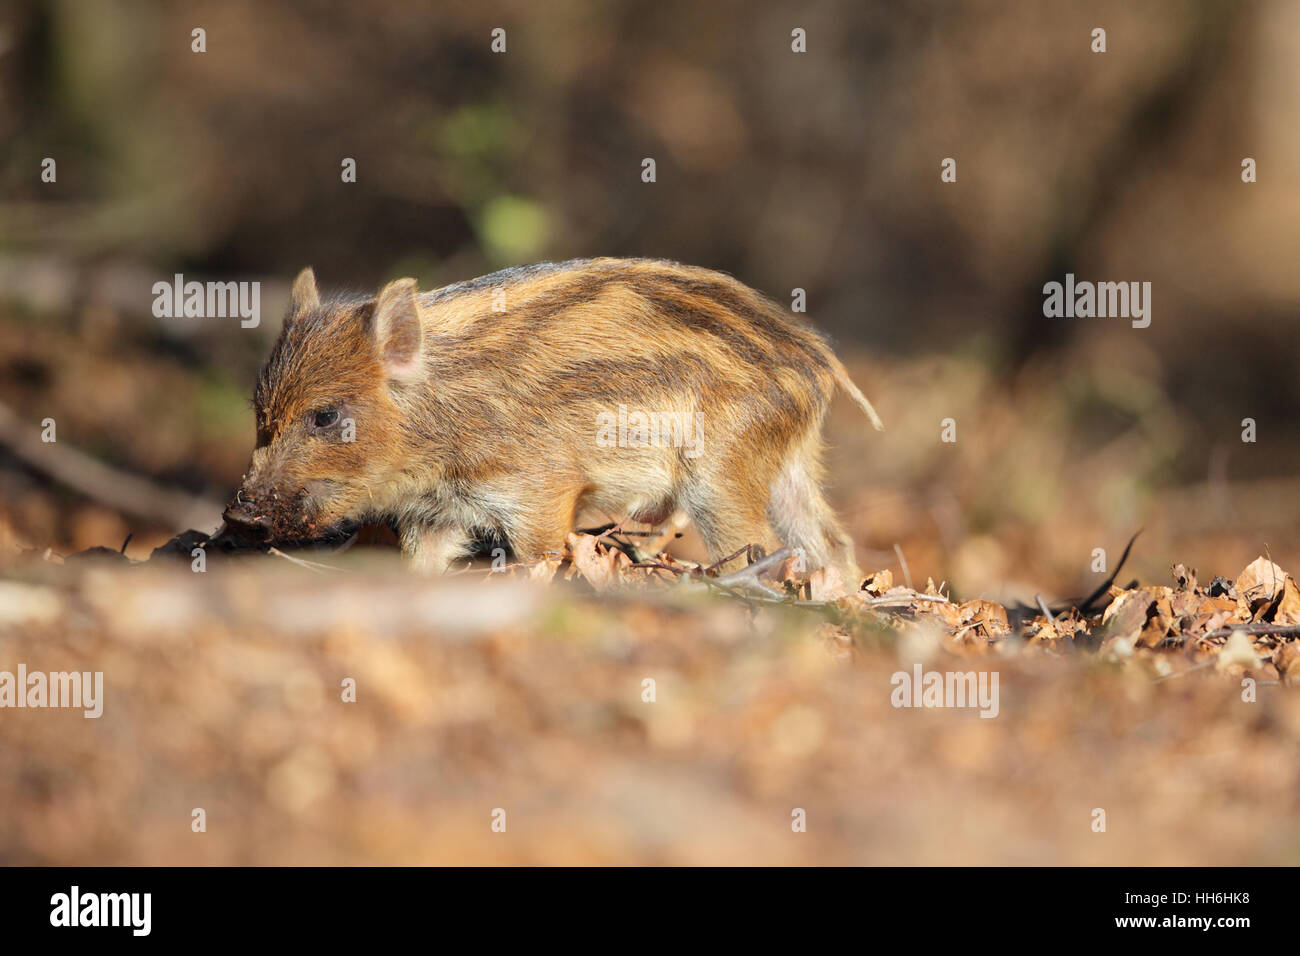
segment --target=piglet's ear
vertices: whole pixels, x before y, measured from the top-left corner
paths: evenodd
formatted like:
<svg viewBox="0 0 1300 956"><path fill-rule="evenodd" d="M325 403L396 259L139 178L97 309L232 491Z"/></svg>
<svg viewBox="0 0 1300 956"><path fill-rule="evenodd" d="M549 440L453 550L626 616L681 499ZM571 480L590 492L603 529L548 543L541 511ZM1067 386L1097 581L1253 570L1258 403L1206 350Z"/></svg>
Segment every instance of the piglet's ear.
<svg viewBox="0 0 1300 956"><path fill-rule="evenodd" d="M375 304L371 327L371 335L380 361L390 380L411 381L422 376L423 328L417 296L417 281L411 277L391 281L381 289Z"/></svg>
<svg viewBox="0 0 1300 956"><path fill-rule="evenodd" d="M306 267L298 275L293 283L291 295L290 314L292 316L320 308L320 300L314 273L311 267Z"/></svg>

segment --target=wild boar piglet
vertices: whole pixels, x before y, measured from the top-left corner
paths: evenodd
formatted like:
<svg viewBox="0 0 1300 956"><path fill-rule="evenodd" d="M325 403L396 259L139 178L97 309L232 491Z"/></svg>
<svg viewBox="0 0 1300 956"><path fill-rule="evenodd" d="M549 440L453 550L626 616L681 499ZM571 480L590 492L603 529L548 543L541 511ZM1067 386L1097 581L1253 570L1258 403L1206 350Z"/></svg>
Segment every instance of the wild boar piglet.
<svg viewBox="0 0 1300 956"><path fill-rule="evenodd" d="M834 387L842 387L879 429L878 417L823 338L799 317L725 274L664 261L601 258L515 268L423 293L412 278L390 281L375 297L321 296L310 267L294 283L288 316L254 389L257 443L242 486L224 514L230 526L274 540L310 538L362 523L390 523L415 567L441 572L484 540L504 541L519 562L560 551L580 512L657 524L681 509L696 524L714 561L752 544L767 551L789 544L810 570L831 564L856 577L853 546L822 494L821 427Z"/></svg>

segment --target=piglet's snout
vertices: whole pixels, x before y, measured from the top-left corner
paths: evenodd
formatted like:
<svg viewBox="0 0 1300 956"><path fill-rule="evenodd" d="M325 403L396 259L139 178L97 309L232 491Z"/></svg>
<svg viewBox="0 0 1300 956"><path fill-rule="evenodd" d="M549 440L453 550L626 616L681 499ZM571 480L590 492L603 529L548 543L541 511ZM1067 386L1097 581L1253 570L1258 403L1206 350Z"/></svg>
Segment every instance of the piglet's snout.
<svg viewBox="0 0 1300 956"><path fill-rule="evenodd" d="M259 511L254 502L237 500L229 505L223 513L223 517L228 524L237 529L242 533L262 537L269 536L272 529L272 522L270 518Z"/></svg>

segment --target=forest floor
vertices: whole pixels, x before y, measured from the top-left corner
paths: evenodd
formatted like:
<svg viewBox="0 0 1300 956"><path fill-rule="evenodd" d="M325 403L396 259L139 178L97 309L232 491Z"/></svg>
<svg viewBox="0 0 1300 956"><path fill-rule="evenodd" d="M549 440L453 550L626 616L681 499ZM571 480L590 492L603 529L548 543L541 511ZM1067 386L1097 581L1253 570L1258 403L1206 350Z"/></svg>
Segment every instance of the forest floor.
<svg viewBox="0 0 1300 956"><path fill-rule="evenodd" d="M496 574L482 568L432 581L405 572L387 552L355 551L303 564L274 555L213 556L203 573L162 555L149 562L9 553L0 587L0 669L103 671L102 717L69 708L0 710L0 860L12 864L511 864L1295 864L1300 861L1300 643L1300 593L1286 571L1261 558L1232 578L1202 583L1181 567L1167 585L1109 590L1087 614L956 600L931 584L915 590L876 572L857 589L820 573L809 581L776 566L768 594L741 576L711 577L665 555L662 568L639 568L615 537L574 536L564 556ZM966 675L987 694L962 706L897 706L956 701L912 691L905 681L927 674Z"/></svg>

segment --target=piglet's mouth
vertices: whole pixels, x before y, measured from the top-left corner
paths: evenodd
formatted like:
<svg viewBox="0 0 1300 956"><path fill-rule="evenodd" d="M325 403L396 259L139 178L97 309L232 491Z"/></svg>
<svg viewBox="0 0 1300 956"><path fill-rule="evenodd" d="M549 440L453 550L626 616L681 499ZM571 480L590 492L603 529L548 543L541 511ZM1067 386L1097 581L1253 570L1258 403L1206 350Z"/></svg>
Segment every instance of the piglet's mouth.
<svg viewBox="0 0 1300 956"><path fill-rule="evenodd" d="M248 540L273 544L280 541L297 541L316 537L321 530L314 521L305 515L301 506L303 496L300 494L290 501L265 501L243 497L242 493L225 508L223 516L228 528L234 533Z"/></svg>
<svg viewBox="0 0 1300 956"><path fill-rule="evenodd" d="M300 494L293 501L290 507L274 508L240 496L227 507L223 514L227 526L220 537L238 548L264 549L275 546L298 548L311 547L338 548L347 545L364 522L353 520L323 522L313 518L303 510L304 496Z"/></svg>

